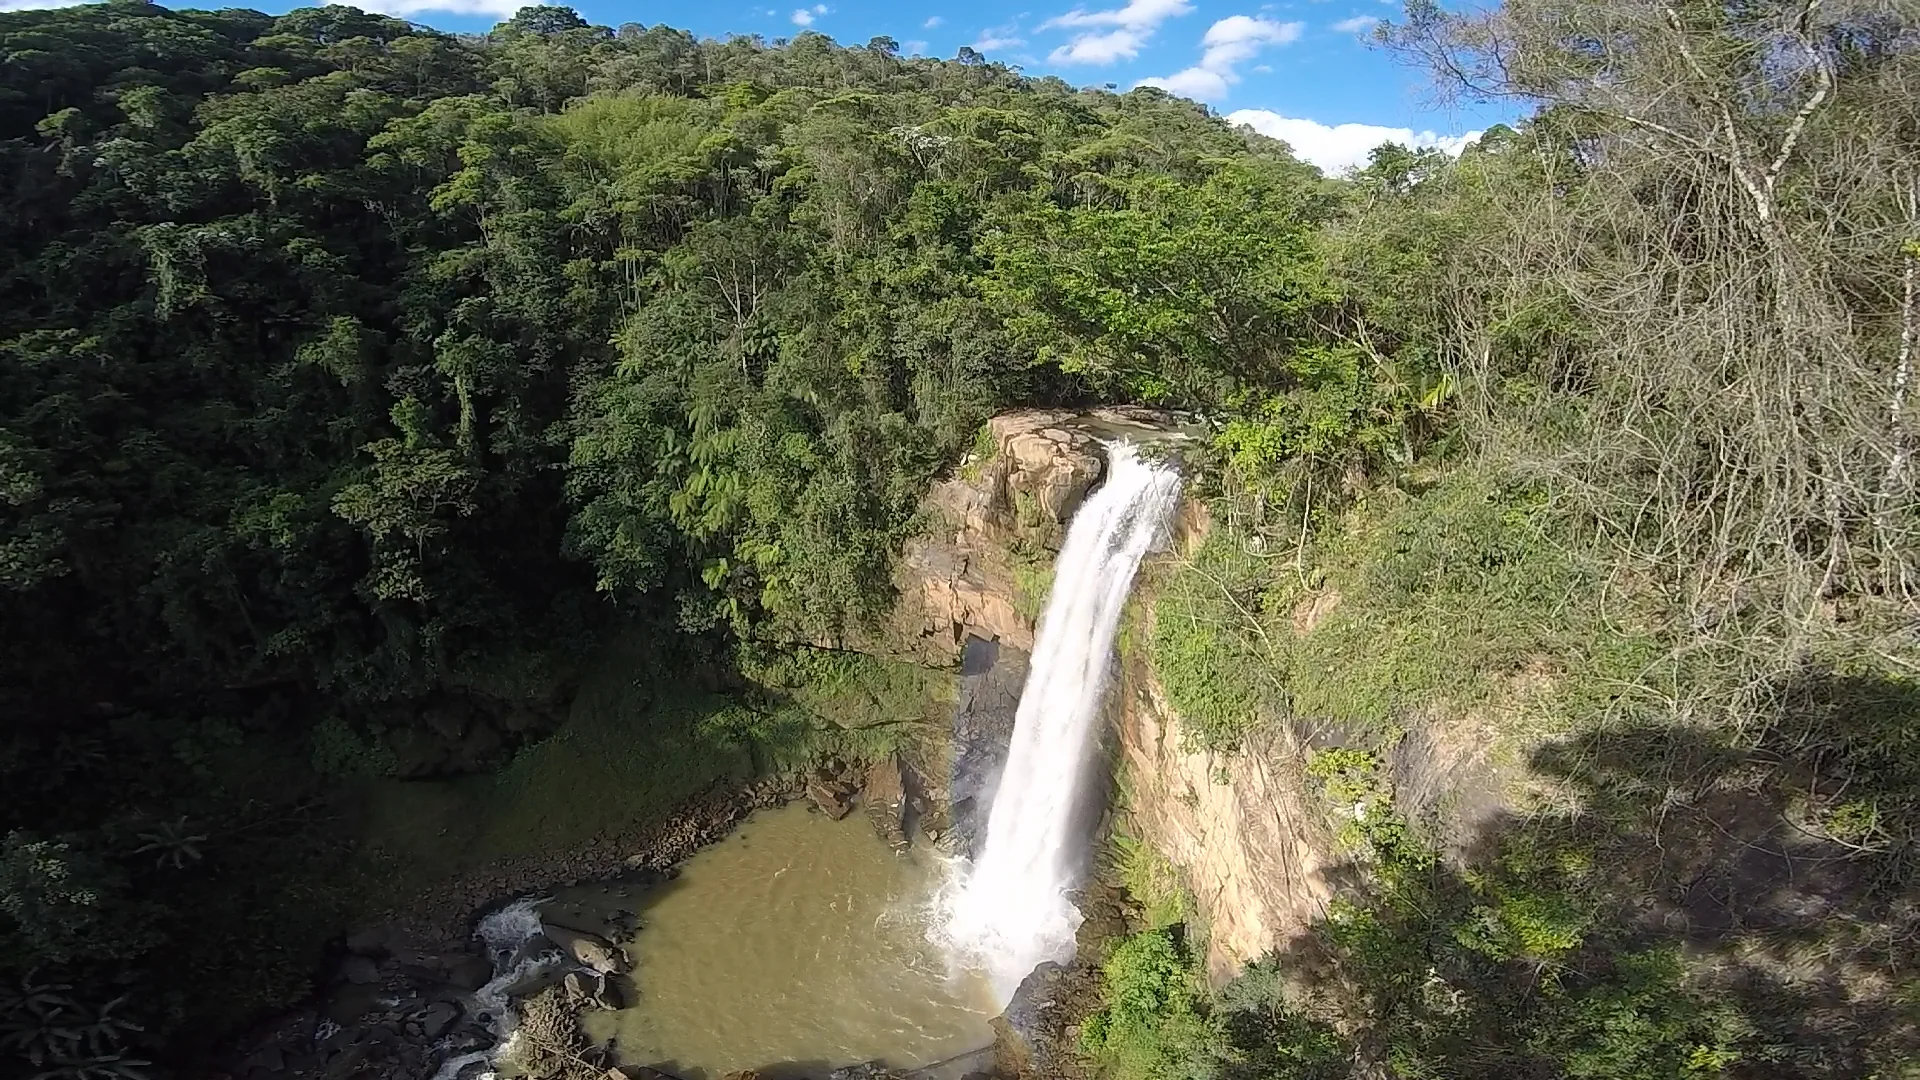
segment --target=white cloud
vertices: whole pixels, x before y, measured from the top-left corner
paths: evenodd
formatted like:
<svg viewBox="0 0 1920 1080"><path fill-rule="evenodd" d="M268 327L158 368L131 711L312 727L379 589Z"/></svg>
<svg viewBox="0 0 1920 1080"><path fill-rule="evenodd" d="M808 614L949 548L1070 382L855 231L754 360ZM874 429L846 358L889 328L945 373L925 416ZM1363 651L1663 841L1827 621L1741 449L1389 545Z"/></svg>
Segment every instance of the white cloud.
<svg viewBox="0 0 1920 1080"><path fill-rule="evenodd" d="M1080 8L1047 21L1039 28L1113 26L1140 28L1154 27L1169 18L1187 14L1194 10L1192 4L1184 0L1130 0L1123 8L1090 12Z"/></svg>
<svg viewBox="0 0 1920 1080"><path fill-rule="evenodd" d="M1020 36L1017 24L1007 24L983 31L977 40L972 43L971 47L980 52L997 51L1019 47L1026 45L1026 39Z"/></svg>
<svg viewBox="0 0 1920 1080"><path fill-rule="evenodd" d="M1359 34L1368 32L1381 21L1378 17L1367 15L1357 15L1333 24L1331 29L1338 33L1349 34Z"/></svg>
<svg viewBox="0 0 1920 1080"><path fill-rule="evenodd" d="M1454 156L1479 138L1482 132L1476 131L1458 135L1443 135L1430 131L1415 132L1411 129L1352 123L1328 126L1309 119L1285 117L1269 110L1245 109L1227 114L1228 122L1237 125L1245 124L1266 135L1283 140L1292 146L1296 155L1331 174L1364 165L1371 150L1385 142L1394 142L1418 148L1435 148Z"/></svg>
<svg viewBox="0 0 1920 1080"><path fill-rule="evenodd" d="M943 24L944 20L941 16L936 15L927 18L923 23L923 29L934 29Z"/></svg>
<svg viewBox="0 0 1920 1080"><path fill-rule="evenodd" d="M1049 55L1049 61L1058 64L1071 64L1080 63L1101 65L1111 63L1119 59L1133 59L1150 36L1150 33L1123 28L1104 33L1078 35L1067 44L1055 48Z"/></svg>
<svg viewBox="0 0 1920 1080"><path fill-rule="evenodd" d="M527 4L524 0L363 0L352 0L353 5L367 11L406 17L429 11L463 15L491 16L501 20L509 19ZM10 0L0 0L0 9L13 9L32 6L56 6L31 0L15 4Z"/></svg>
<svg viewBox="0 0 1920 1080"><path fill-rule="evenodd" d="M1280 23L1269 19L1258 19L1243 15L1234 15L1216 22L1205 34L1202 43L1206 49L1200 67L1223 73L1258 54L1261 49L1269 45L1285 45L1297 40L1305 29L1301 22Z"/></svg>
<svg viewBox="0 0 1920 1080"><path fill-rule="evenodd" d="M910 39L901 43L901 50L908 55L923 55L928 47L928 41L917 39Z"/></svg>
<svg viewBox="0 0 1920 1080"><path fill-rule="evenodd" d="M1228 92L1227 80L1222 74L1200 67L1191 67L1169 76L1143 79L1136 85L1157 87L1174 94L1202 101L1217 100L1225 97Z"/></svg>
<svg viewBox="0 0 1920 1080"><path fill-rule="evenodd" d="M1135 85L1156 86L1173 93L1203 101L1220 101L1229 95L1231 86L1241 80L1236 68L1269 46L1283 46L1299 40L1305 24L1234 15L1214 23L1202 38L1203 54L1200 63L1169 76L1144 79Z"/></svg>
<svg viewBox="0 0 1920 1080"><path fill-rule="evenodd" d="M1039 29L1072 29L1081 31L1067 43L1053 50L1048 59L1057 64L1108 64L1120 59L1134 59L1165 20L1193 12L1194 6L1186 0L1130 0L1124 7L1090 12L1081 7L1040 24Z"/></svg>
<svg viewBox="0 0 1920 1080"><path fill-rule="evenodd" d="M76 5L84 0L0 0L0 12L9 11L44 10Z"/></svg>
<svg viewBox="0 0 1920 1080"><path fill-rule="evenodd" d="M791 21L798 26L805 27L809 26L814 22L815 18L812 12L803 8L794 10L791 15Z"/></svg>

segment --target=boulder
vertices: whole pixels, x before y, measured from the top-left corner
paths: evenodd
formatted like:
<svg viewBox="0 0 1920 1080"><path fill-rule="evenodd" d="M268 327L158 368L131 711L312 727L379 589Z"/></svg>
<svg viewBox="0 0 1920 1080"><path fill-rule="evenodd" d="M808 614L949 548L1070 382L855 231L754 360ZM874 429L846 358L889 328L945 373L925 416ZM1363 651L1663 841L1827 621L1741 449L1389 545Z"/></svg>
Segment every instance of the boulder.
<svg viewBox="0 0 1920 1080"><path fill-rule="evenodd" d="M429 1040L437 1039L446 1033L459 1018L460 1010L454 1004L446 1002L437 1002L430 1005L421 1013L420 1022L422 1033Z"/></svg>
<svg viewBox="0 0 1920 1080"><path fill-rule="evenodd" d="M509 970L523 965L543 954L559 951L558 946L544 934L533 934L519 944L508 960L505 966Z"/></svg>
<svg viewBox="0 0 1920 1080"><path fill-rule="evenodd" d="M1070 1075L1077 1047L1064 1043L1055 1006L1064 997L1069 997L1069 969L1049 960L1039 965L1021 983L1004 1013L991 1021L995 1034L993 1052L994 1072L1002 1076L1052 1078Z"/></svg>
<svg viewBox="0 0 1920 1080"><path fill-rule="evenodd" d="M603 974L624 974L632 968L624 952L599 935L542 923L544 933L564 954L580 965Z"/></svg>
<svg viewBox="0 0 1920 1080"><path fill-rule="evenodd" d="M807 795L817 809L836 821L844 818L853 810L853 800L851 792L839 786L817 779L810 782L807 787Z"/></svg>
<svg viewBox="0 0 1920 1080"><path fill-rule="evenodd" d="M445 977L447 982L458 989L470 992L482 988L492 978L492 967L484 957L470 954L464 954L448 959Z"/></svg>
<svg viewBox="0 0 1920 1080"><path fill-rule="evenodd" d="M388 952L389 933L387 927L374 927L358 931L348 936L345 942L346 949L352 954L377 959L385 957Z"/></svg>
<svg viewBox="0 0 1920 1080"><path fill-rule="evenodd" d="M277 1044L268 1043L246 1059L241 1065L244 1070L261 1072L271 1075L279 1075L286 1069L285 1055Z"/></svg>
<svg viewBox="0 0 1920 1080"><path fill-rule="evenodd" d="M562 984L568 1002L576 1007L591 1007L611 1011L624 1007L624 995L617 977L583 971L573 971L566 975Z"/></svg>
<svg viewBox="0 0 1920 1080"><path fill-rule="evenodd" d="M637 934L640 924L637 912L622 908L608 913L606 921L608 928L606 936L617 944L624 944L632 941Z"/></svg>
<svg viewBox="0 0 1920 1080"><path fill-rule="evenodd" d="M539 916L543 924L563 928L568 930L610 938L607 918L603 913L584 903L572 902L550 902L539 907Z"/></svg>
<svg viewBox="0 0 1920 1080"><path fill-rule="evenodd" d="M360 985L369 985L379 982L381 977L377 964L372 958L362 955L350 955L342 961L339 971L342 979L349 983Z"/></svg>
<svg viewBox="0 0 1920 1080"><path fill-rule="evenodd" d="M620 977L603 975L598 978L591 997L593 1005L601 1010L616 1011L627 1006L627 997Z"/></svg>

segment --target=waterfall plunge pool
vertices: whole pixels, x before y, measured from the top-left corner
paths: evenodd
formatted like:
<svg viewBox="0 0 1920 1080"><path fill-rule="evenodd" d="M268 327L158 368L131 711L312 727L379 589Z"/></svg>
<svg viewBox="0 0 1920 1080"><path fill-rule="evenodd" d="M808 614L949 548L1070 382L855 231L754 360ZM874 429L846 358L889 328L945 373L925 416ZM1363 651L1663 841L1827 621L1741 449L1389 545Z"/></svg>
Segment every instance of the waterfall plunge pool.
<svg viewBox="0 0 1920 1080"><path fill-rule="evenodd" d="M628 1009L587 1014L584 1027L598 1042L613 1038L623 1063L652 1066L687 1080L715 1080L733 1070L756 1069L768 1080L821 1076L830 1068L876 1060L896 1068L915 1068L968 1053L992 1042L991 1019L1000 1009L983 977L953 974L950 957L935 941L935 898L948 873L941 857L918 848L896 857L860 813L837 822L797 804L754 813L733 835L693 856L674 880L626 898L617 882L562 890L555 900L605 910L627 907L637 911L640 930L627 947L638 996Z"/></svg>

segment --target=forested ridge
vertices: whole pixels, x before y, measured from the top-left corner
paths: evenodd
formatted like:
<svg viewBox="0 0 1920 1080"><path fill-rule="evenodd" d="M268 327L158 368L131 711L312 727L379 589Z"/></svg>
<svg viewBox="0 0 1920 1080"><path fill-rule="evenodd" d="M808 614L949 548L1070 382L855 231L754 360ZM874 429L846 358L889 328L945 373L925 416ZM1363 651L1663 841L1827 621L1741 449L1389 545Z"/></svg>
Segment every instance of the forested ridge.
<svg viewBox="0 0 1920 1080"><path fill-rule="evenodd" d="M1197 410L1215 433L1198 458L1222 527L1195 567L1167 582L1151 650L1173 699L1224 753L1261 728L1311 715L1368 733L1382 754L1417 707L1535 674L1557 686L1541 738L1676 732L1795 794L1794 821L1838 846L1853 937L1826 945L1840 981L1907 965L1916 801L1914 347L1920 328L1920 19L1909 0L1744 3L1518 0L1471 18L1414 2L1381 42L1433 67L1442 89L1517 100L1531 113L1454 158L1390 145L1343 179L1160 90L1087 91L982 60L903 56L895 42L701 40L665 26L590 27L568 8L530 7L484 36L453 36L345 7L207 12L116 2L0 16L0 585L0 710L0 1061L46 1077L166 1075L233 1027L303 995L351 856L338 792L353 779L494 767L557 723L596 650L637 641L657 684L733 686L773 648L846 639L889 608L891 565L928 483L961 460L988 415L1013 405L1130 402ZM1892 975L1852 1022L1784 1033L1619 930L1643 880L1600 881L1610 850L1536 844L1463 883L1384 811L1349 840L1381 903L1328 930L1326 951L1350 978L1330 999L1286 995L1266 968L1218 1001L1199 985L1182 935L1154 925L1116 952L1113 1003L1089 1025L1088 1052L1122 1075L1903 1076L1913 989ZM1377 758L1361 748L1312 763L1336 803L1386 806ZM1350 599L1326 635L1276 646L1299 589L1334 579ZM447 759L409 756L455 712L512 733Z"/></svg>

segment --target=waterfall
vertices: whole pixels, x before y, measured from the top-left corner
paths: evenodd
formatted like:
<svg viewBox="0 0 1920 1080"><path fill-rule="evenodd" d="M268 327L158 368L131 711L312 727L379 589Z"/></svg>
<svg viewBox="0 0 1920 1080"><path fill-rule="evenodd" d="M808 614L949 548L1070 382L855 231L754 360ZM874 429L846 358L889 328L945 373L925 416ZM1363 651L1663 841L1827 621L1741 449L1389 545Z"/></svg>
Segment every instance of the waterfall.
<svg viewBox="0 0 1920 1080"><path fill-rule="evenodd" d="M1010 751L991 809L985 843L976 865L963 872L948 901L948 938L965 959L985 969L1003 1003L1040 962L1070 960L1081 916L1069 898L1086 860L1085 808L1103 696L1110 676L1119 620L1140 562L1155 545L1178 497L1181 479L1173 469L1141 458L1133 444L1112 444L1106 480L1073 517L1055 567L1055 580L1039 626L1028 679L1018 706Z"/></svg>

